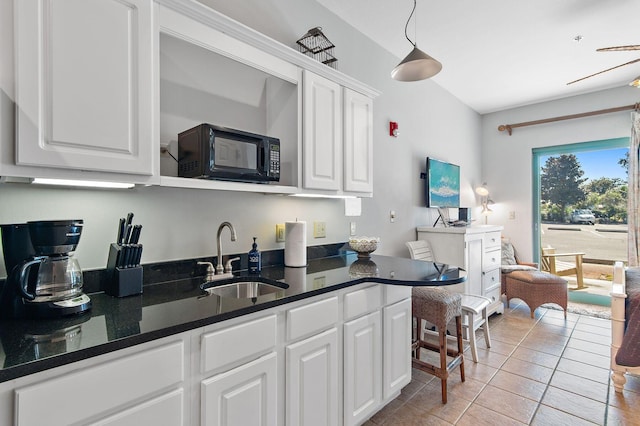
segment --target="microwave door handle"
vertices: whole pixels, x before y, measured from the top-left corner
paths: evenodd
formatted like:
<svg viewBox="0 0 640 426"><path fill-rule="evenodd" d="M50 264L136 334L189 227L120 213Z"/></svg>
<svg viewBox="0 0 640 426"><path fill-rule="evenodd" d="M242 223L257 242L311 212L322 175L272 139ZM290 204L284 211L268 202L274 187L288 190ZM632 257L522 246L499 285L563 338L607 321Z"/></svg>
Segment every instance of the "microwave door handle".
<svg viewBox="0 0 640 426"><path fill-rule="evenodd" d="M263 142L262 144L261 142L260 157L261 155L260 160L259 170L266 170L268 175L268 169L265 162L266 152L268 148L268 144Z"/></svg>

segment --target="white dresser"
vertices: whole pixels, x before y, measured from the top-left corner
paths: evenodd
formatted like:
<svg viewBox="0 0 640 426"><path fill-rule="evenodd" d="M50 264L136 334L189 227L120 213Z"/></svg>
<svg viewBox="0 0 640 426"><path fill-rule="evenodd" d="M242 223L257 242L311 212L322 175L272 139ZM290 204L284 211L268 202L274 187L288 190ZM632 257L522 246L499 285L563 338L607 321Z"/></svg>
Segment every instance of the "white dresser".
<svg viewBox="0 0 640 426"><path fill-rule="evenodd" d="M435 258L437 262L461 267L467 271L467 280L462 291L469 294L483 295L493 301L488 309L489 315L495 312L503 313L503 307L500 296L501 231L504 227L492 225L479 225L468 227L439 227L421 226L417 227L417 239L429 241Z"/></svg>

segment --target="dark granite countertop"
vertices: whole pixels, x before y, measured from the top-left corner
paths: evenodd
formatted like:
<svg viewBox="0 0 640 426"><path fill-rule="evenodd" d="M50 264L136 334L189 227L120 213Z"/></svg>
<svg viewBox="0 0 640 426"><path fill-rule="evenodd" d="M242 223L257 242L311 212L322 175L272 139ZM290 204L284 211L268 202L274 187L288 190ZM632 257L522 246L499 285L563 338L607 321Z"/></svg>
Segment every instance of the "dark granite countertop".
<svg viewBox="0 0 640 426"><path fill-rule="evenodd" d="M248 275L246 270L234 274L236 280L254 279L286 287L258 297L241 299L221 297L202 290L203 276L161 280L157 271L153 282L145 284L142 294L118 299L102 292L90 293L93 305L91 311L64 319L44 320L0 320L0 383L5 381L189 330L365 282L372 282L396 285L424 285L439 286L460 283L466 279L466 272L455 267L409 259L373 255L370 260L358 259L353 251L342 254L310 260L306 268L288 268L281 265L264 267L260 275Z"/></svg>

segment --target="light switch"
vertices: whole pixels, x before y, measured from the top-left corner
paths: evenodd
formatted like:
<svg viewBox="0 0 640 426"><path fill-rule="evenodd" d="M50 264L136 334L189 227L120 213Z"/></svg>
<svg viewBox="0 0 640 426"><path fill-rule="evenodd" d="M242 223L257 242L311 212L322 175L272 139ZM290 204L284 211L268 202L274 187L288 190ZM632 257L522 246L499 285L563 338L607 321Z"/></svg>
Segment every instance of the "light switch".
<svg viewBox="0 0 640 426"><path fill-rule="evenodd" d="M283 224L276 224L276 242L285 242L285 225Z"/></svg>
<svg viewBox="0 0 640 426"><path fill-rule="evenodd" d="M390 213L390 222L393 223L395 222L396 216L396 212L393 210L391 210Z"/></svg>
<svg viewBox="0 0 640 426"><path fill-rule="evenodd" d="M314 238L325 238L326 236L326 223L324 222L314 222L314 228L313 234Z"/></svg>

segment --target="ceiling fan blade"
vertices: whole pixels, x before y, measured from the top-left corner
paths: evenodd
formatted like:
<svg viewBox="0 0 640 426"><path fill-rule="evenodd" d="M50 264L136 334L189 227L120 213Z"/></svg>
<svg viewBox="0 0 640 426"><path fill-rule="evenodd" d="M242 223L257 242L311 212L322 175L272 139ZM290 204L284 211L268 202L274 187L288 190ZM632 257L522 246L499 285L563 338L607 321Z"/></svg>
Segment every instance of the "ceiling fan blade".
<svg viewBox="0 0 640 426"><path fill-rule="evenodd" d="M607 69L587 76L567 83L567 85L570 85L581 81L604 73L621 67L635 63L640 62L640 58L633 60L623 64Z"/></svg>
<svg viewBox="0 0 640 426"><path fill-rule="evenodd" d="M596 51L600 52L609 51L629 51L640 50L640 45L627 45L623 46L618 46L608 47L596 49Z"/></svg>

